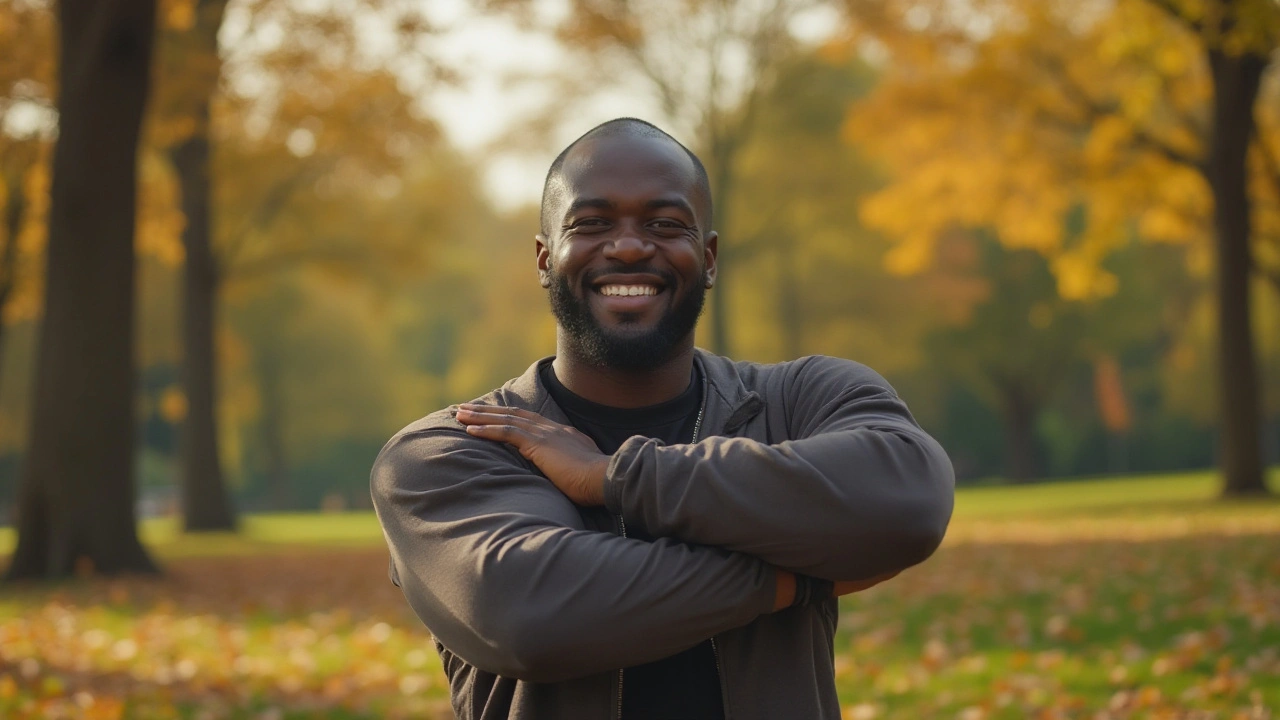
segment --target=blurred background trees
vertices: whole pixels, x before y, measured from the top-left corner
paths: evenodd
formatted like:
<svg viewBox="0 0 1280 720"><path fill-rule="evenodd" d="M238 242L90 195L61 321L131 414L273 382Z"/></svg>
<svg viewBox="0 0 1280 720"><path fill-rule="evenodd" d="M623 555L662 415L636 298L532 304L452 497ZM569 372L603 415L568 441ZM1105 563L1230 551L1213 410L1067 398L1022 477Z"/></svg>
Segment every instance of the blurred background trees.
<svg viewBox="0 0 1280 720"><path fill-rule="evenodd" d="M1280 24L1270 0L1092 0L1083 3L989 0L799 1L640 3L491 0L483 12L399 3L301 3L282 0L162 0L158 12L155 82L138 156L136 472L146 512L181 512L189 530L234 528L237 510L367 507L367 470L383 440L417 416L495 387L553 348L553 326L531 264L540 174L562 144L606 118L636 114L664 125L701 155L712 172L725 267L698 342L748 360L772 361L818 352L859 359L885 374L952 454L963 482L1223 466L1227 493L1258 492L1262 467L1280 453L1280 81L1271 63ZM29 441L54 138L59 138L53 8L41 0L0 3L0 505L10 517ZM494 37L481 54L507 58L497 100L464 118L450 105L499 71L448 50L476 26ZM526 37L552 59L534 62L501 38ZM469 124L495 127L487 142L465 141Z"/></svg>
<svg viewBox="0 0 1280 720"><path fill-rule="evenodd" d="M162 10L165 23L156 141L167 155L177 177L184 218L183 346L182 383L186 406L180 437L181 502L186 530L230 530L236 525L218 453L216 319L220 291L227 280L247 274L265 274L298 262L356 262L377 244L318 233L286 246L271 227L304 186L345 176L384 177L432 126L406 112L409 102L385 62L357 42L357 21L348 8L303 9L292 3L263 1L236 6L233 19L241 24L241 37L225 63L217 40L226 20L227 0L170 0ZM239 161L256 164L266 185L241 187L248 202L241 222L220 236L214 223L215 161L224 143L243 153ZM428 26L409 3L381 3L361 8L359 14L383 19L401 53L408 55ZM259 87L256 92L237 91L236 82L250 76ZM252 172L242 165L232 175Z"/></svg>
<svg viewBox="0 0 1280 720"><path fill-rule="evenodd" d="M885 73L874 97L851 116L850 137L877 136L879 155L896 170L894 180L865 203L865 220L899 240L888 261L892 269L909 274L930 263L937 237L954 225L992 229L1008 247L1034 249L1049 258L1062 298L1086 303L1116 293L1119 279L1101 261L1132 240L1187 245L1192 266L1216 269L1220 454L1226 495L1265 493L1253 299L1256 272L1252 204L1262 191L1250 178L1249 160L1264 167L1271 157L1268 139L1255 135L1255 105L1274 104L1260 95L1262 77L1280 40L1280 9L1273 2L1246 0L1123 0L1116 2L945 3L908 1L897 3L849 3L886 58Z"/></svg>

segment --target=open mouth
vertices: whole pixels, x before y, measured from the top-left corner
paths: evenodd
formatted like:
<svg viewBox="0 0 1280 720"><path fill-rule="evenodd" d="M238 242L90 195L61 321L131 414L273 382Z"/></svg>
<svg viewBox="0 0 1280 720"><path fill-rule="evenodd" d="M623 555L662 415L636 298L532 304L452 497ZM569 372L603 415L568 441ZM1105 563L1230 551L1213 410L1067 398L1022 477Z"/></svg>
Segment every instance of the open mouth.
<svg viewBox="0 0 1280 720"><path fill-rule="evenodd" d="M602 274L590 280L591 291L614 302L630 301L630 304L639 304L664 292L668 284L664 278L655 273L645 272L641 273L612 273Z"/></svg>
<svg viewBox="0 0 1280 720"><path fill-rule="evenodd" d="M608 284L596 286L595 291L604 296L609 297L620 297L653 296L658 294L663 290L660 286L648 284Z"/></svg>

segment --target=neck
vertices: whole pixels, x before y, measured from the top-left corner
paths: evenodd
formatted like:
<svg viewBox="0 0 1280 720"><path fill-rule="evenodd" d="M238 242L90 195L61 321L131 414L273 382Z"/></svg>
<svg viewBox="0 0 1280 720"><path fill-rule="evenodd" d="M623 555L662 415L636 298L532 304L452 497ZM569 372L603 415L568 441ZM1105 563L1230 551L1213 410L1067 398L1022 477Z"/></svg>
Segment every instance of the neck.
<svg viewBox="0 0 1280 720"><path fill-rule="evenodd" d="M603 368L584 362L574 354L562 337L558 337L557 352L553 367L557 378L568 390L589 401L616 408L634 408L657 404L677 397L688 388L692 371L694 353L692 340L669 360L655 368L637 371L627 371L610 368Z"/></svg>

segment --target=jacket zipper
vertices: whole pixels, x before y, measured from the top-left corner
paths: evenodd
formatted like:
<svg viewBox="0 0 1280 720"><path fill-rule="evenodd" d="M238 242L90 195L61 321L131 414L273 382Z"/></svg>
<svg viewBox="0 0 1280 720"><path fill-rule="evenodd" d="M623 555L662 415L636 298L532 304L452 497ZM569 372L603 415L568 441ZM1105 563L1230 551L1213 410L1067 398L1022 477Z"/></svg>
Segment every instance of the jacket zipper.
<svg viewBox="0 0 1280 720"><path fill-rule="evenodd" d="M717 672L717 677L720 687L725 720L730 716L727 698L727 693L719 650L714 635L710 641Z"/></svg>
<svg viewBox="0 0 1280 720"><path fill-rule="evenodd" d="M618 686L617 699L617 709L616 720L622 720L623 714L623 694L624 672L624 668L620 668L617 672L617 682ZM627 537L625 521L620 513L616 515L618 522L621 537Z"/></svg>
<svg viewBox="0 0 1280 720"><path fill-rule="evenodd" d="M726 686L724 680L724 674L719 651L715 636L709 638L717 673L717 679L720 687L725 718L729 718L729 711ZM696 420L691 443L697 443L707 402L707 381L704 375L702 405Z"/></svg>
<svg viewBox="0 0 1280 720"><path fill-rule="evenodd" d="M703 382L702 402L699 409L690 443L697 443L707 403L708 383L704 373ZM710 640L717 671L717 676L720 686L723 701L725 690L719 652L713 636ZM617 712L616 716L617 720L622 720L623 708L624 669L620 668L618 674ZM621 537L627 537L625 521L621 513L616 516Z"/></svg>

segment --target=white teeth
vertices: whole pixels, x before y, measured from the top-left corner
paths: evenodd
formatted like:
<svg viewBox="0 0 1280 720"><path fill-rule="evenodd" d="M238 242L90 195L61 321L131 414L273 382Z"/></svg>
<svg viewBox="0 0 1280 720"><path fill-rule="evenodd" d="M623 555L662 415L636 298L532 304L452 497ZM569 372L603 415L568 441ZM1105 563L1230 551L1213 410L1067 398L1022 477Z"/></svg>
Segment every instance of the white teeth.
<svg viewBox="0 0 1280 720"><path fill-rule="evenodd" d="M608 296L625 296L656 295L658 292L658 288L650 285L605 285L600 290L600 294Z"/></svg>

